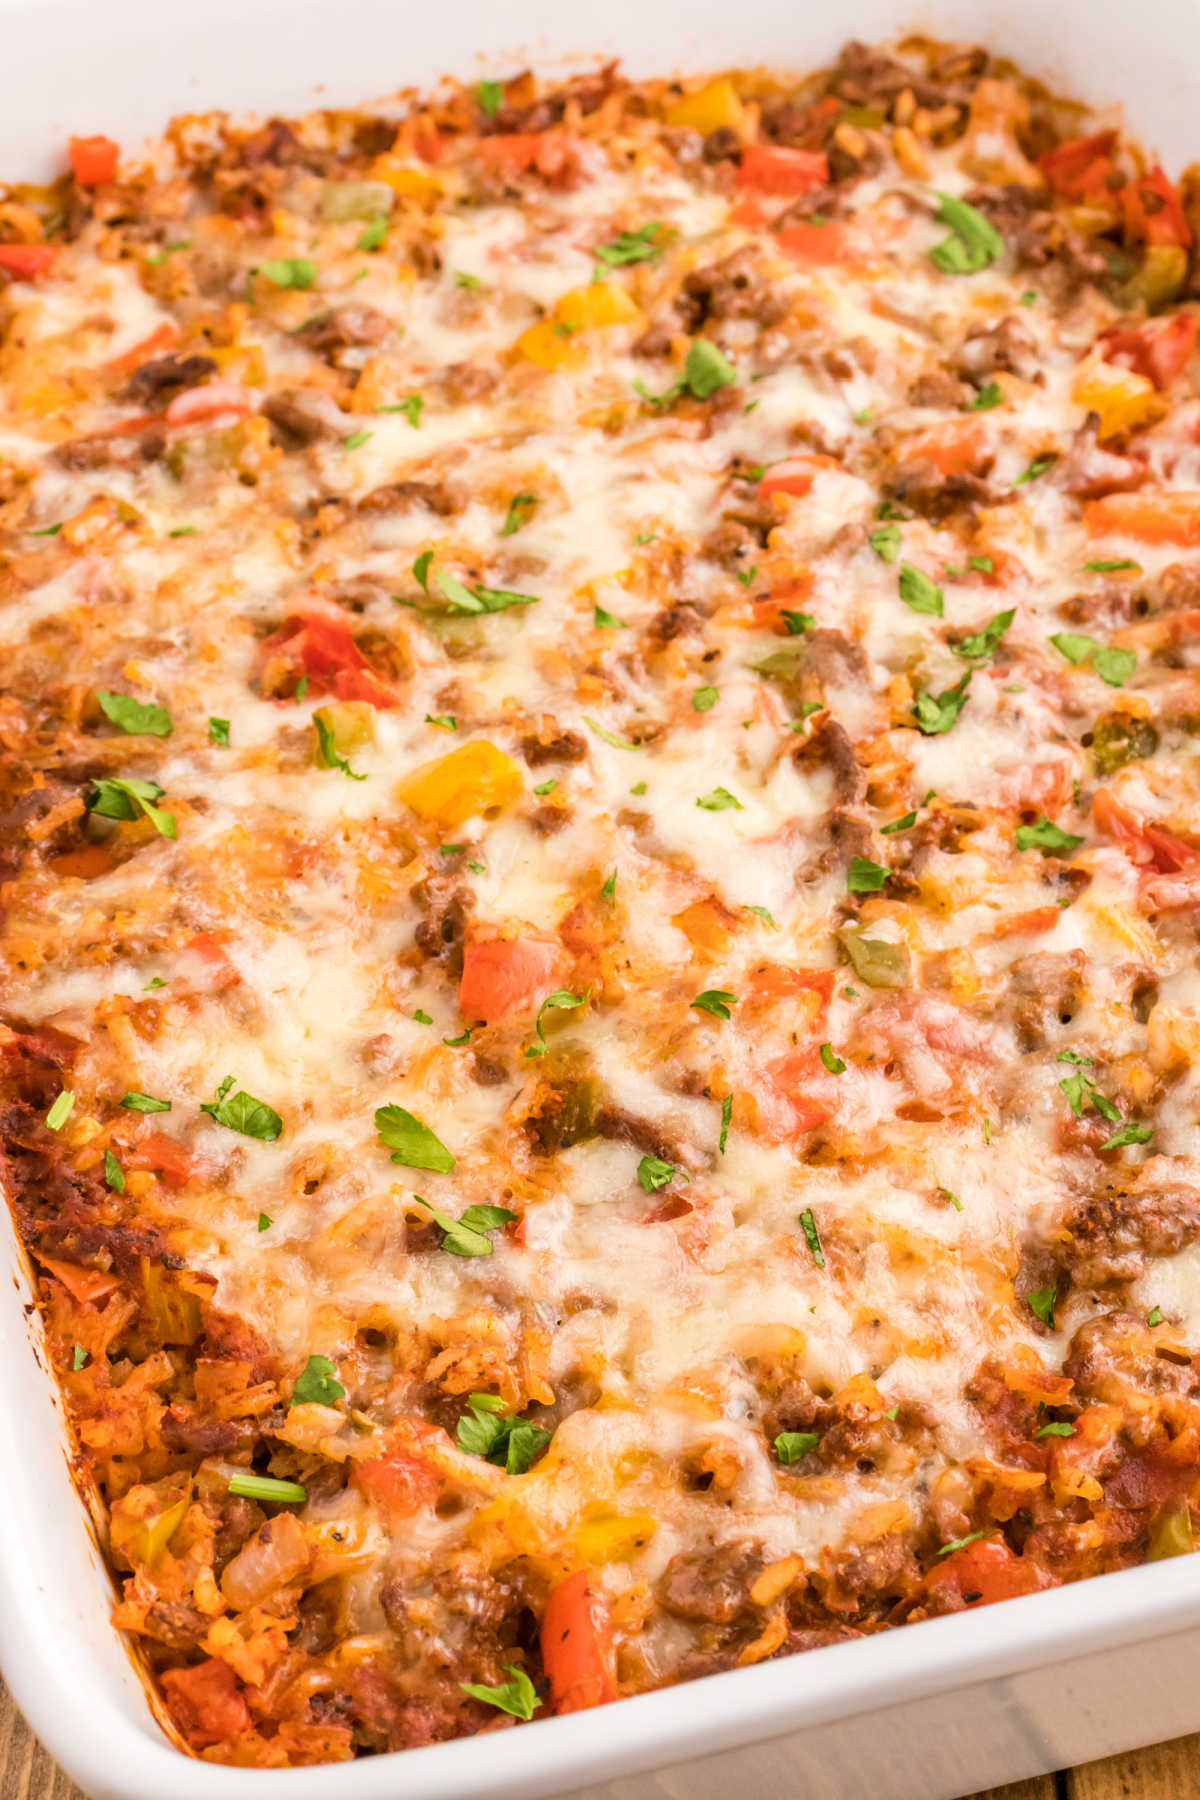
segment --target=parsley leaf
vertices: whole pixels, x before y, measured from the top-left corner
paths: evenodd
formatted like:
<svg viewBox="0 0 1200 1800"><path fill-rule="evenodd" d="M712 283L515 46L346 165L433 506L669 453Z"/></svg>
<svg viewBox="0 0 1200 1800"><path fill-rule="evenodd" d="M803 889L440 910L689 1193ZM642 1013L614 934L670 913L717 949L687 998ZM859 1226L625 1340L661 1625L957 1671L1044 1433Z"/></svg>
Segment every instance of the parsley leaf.
<svg viewBox="0 0 1200 1800"><path fill-rule="evenodd" d="M568 990L558 990L547 997L540 1006L536 1021L535 1029L538 1042L525 1051L526 1058L544 1056L547 1052L548 1047L545 1036L543 1021L546 1013L553 1010L575 1010L586 1004L591 994L590 987L581 997Z"/></svg>
<svg viewBox="0 0 1200 1800"><path fill-rule="evenodd" d="M1150 1141L1154 1134L1153 1128L1140 1125L1132 1121L1127 1121L1099 1147L1105 1150L1131 1145L1139 1145Z"/></svg>
<svg viewBox="0 0 1200 1800"><path fill-rule="evenodd" d="M737 381L736 368L713 343L701 337L693 340L685 361L683 383L697 400L707 399L722 387Z"/></svg>
<svg viewBox="0 0 1200 1800"><path fill-rule="evenodd" d="M829 1043L823 1043L819 1048L819 1054L822 1064L829 1073L836 1075L845 1071L846 1065L844 1061L838 1057Z"/></svg>
<svg viewBox="0 0 1200 1800"><path fill-rule="evenodd" d="M423 722L454 732L457 728L457 723L455 715L450 714L436 715L425 714Z"/></svg>
<svg viewBox="0 0 1200 1800"><path fill-rule="evenodd" d="M1086 562L1083 566L1086 572L1099 573L1108 573L1126 571L1140 571L1140 565L1134 560L1127 558L1116 559L1097 559Z"/></svg>
<svg viewBox="0 0 1200 1800"><path fill-rule="evenodd" d="M915 824L917 817L917 810L912 810L886 825L880 827L881 835L892 835L909 829Z"/></svg>
<svg viewBox="0 0 1200 1800"><path fill-rule="evenodd" d="M1039 1428L1034 1435L1037 1440L1052 1436L1065 1438L1075 1435L1076 1428L1073 1424L1056 1421L1051 1421Z"/></svg>
<svg viewBox="0 0 1200 1800"><path fill-rule="evenodd" d="M175 816L160 809L154 804L166 791L156 782L137 779L98 778L87 804L88 810L98 816L123 821L134 821L140 813L149 819L161 836L174 840L177 836Z"/></svg>
<svg viewBox="0 0 1200 1800"><path fill-rule="evenodd" d="M449 1174L455 1167L455 1158L428 1127L405 1108L394 1104L378 1107L374 1115L375 1128L384 1145L392 1152L392 1163Z"/></svg>
<svg viewBox="0 0 1200 1800"><path fill-rule="evenodd" d="M916 722L923 735L943 734L952 729L966 701L971 675L969 670L958 684L936 696L924 691L918 693L916 704L913 710Z"/></svg>
<svg viewBox="0 0 1200 1800"><path fill-rule="evenodd" d="M230 720L210 715L208 722L208 734L211 742L221 747L230 747Z"/></svg>
<svg viewBox="0 0 1200 1800"><path fill-rule="evenodd" d="M757 905L747 905L742 909L751 913L760 919L772 930L777 930L778 926L773 916L767 908Z"/></svg>
<svg viewBox="0 0 1200 1800"><path fill-rule="evenodd" d="M847 874L847 887L850 892L861 893L872 893L880 891L888 879L889 869L861 856L854 856L851 860Z"/></svg>
<svg viewBox="0 0 1200 1800"><path fill-rule="evenodd" d="M77 1372L86 1366L88 1359L88 1353L83 1346L76 1344L72 1348L71 1369Z"/></svg>
<svg viewBox="0 0 1200 1800"><path fill-rule="evenodd" d="M1023 473L1016 480L1014 485L1021 485L1038 478L1049 470L1058 458L1053 454L1047 454L1033 459Z"/></svg>
<svg viewBox="0 0 1200 1800"><path fill-rule="evenodd" d="M614 868L604 882L600 891L602 897L612 902L615 898L618 876L618 870Z"/></svg>
<svg viewBox="0 0 1200 1800"><path fill-rule="evenodd" d="M780 614L789 635L800 635L813 628L815 621L814 615L801 611L781 609Z"/></svg>
<svg viewBox="0 0 1200 1800"><path fill-rule="evenodd" d="M628 628L625 621L598 605L594 605L593 625L597 628L620 629Z"/></svg>
<svg viewBox="0 0 1200 1800"><path fill-rule="evenodd" d="M149 735L162 738L170 736L173 728L169 713L161 705L140 702L130 696L98 689L97 700L107 719L128 735Z"/></svg>
<svg viewBox="0 0 1200 1800"><path fill-rule="evenodd" d="M1071 855L1083 841L1083 837L1065 831L1042 815L1034 824L1017 827L1015 842L1018 850L1039 849L1043 855Z"/></svg>
<svg viewBox="0 0 1200 1800"><path fill-rule="evenodd" d="M826 1263L813 1211L811 1208L807 1208L799 1214L799 1221L814 1262L819 1269L825 1269Z"/></svg>
<svg viewBox="0 0 1200 1800"><path fill-rule="evenodd" d="M536 796L543 797L553 792L558 785L558 778L550 778L545 782L537 785L532 789Z"/></svg>
<svg viewBox="0 0 1200 1800"><path fill-rule="evenodd" d="M478 84L476 92L480 108L487 117L493 117L498 113L504 102L504 83L493 80L481 80Z"/></svg>
<svg viewBox="0 0 1200 1800"><path fill-rule="evenodd" d="M340 770L347 777L355 781L362 781L366 779L366 774L352 771L347 759L338 753L334 731L320 709L313 716L313 722L317 733L320 753L323 763L327 768Z"/></svg>
<svg viewBox="0 0 1200 1800"><path fill-rule="evenodd" d="M727 1020L731 1018L730 1007L737 1003L737 995L723 990L704 990L689 1003L691 1009L700 1010L719 1019Z"/></svg>
<svg viewBox="0 0 1200 1800"><path fill-rule="evenodd" d="M124 1173L116 1157L111 1149L106 1149L104 1160L104 1178L107 1187L118 1194L124 1193L126 1185Z"/></svg>
<svg viewBox="0 0 1200 1800"><path fill-rule="evenodd" d="M733 1095L729 1094L724 1097L721 1106L721 1124L718 1145L719 1153L724 1155L726 1151L728 1135L732 1117Z"/></svg>
<svg viewBox="0 0 1200 1800"><path fill-rule="evenodd" d="M940 1557L954 1553L983 1538L984 1534L982 1531L976 1531L956 1540L952 1540L941 1546L937 1553Z"/></svg>
<svg viewBox="0 0 1200 1800"><path fill-rule="evenodd" d="M698 808L714 812L726 810L744 810L741 802L725 788L719 786L706 795L695 800Z"/></svg>
<svg viewBox="0 0 1200 1800"><path fill-rule="evenodd" d="M1027 1298L1028 1304L1035 1317L1052 1329L1054 1328L1054 1311L1057 1294L1057 1285L1030 1294Z"/></svg>
<svg viewBox="0 0 1200 1800"><path fill-rule="evenodd" d="M308 290L314 287L318 274L318 265L308 258L287 258L267 261L250 272L262 275L277 287L288 289Z"/></svg>
<svg viewBox="0 0 1200 1800"><path fill-rule="evenodd" d="M173 1103L134 1091L127 1091L120 1102L122 1107L145 1114L171 1112Z"/></svg>
<svg viewBox="0 0 1200 1800"><path fill-rule="evenodd" d="M948 226L951 234L929 252L931 260L944 272L957 274L978 272L996 260L1004 251L1004 240L984 215L975 208L959 198L939 192L937 196L940 203L934 216L937 221Z"/></svg>
<svg viewBox="0 0 1200 1800"><path fill-rule="evenodd" d="M525 1670L517 1665L504 1665L505 1672L513 1678L509 1681L495 1686L460 1681L460 1688L472 1697L522 1720L530 1721L536 1708L543 1704Z"/></svg>
<svg viewBox="0 0 1200 1800"><path fill-rule="evenodd" d="M1099 1092L1089 1078L1078 1072L1062 1079L1059 1085L1076 1117L1080 1117L1090 1105L1110 1123L1117 1123L1120 1119L1120 1112L1113 1102Z"/></svg>
<svg viewBox="0 0 1200 1800"><path fill-rule="evenodd" d="M323 1355L310 1355L293 1388L289 1406L314 1403L330 1407L345 1395L345 1389L336 1378L336 1366L331 1359Z"/></svg>
<svg viewBox="0 0 1200 1800"><path fill-rule="evenodd" d="M48 1129L56 1132L60 1130L71 1114L75 1101L75 1094L68 1090L61 1090L45 1115L45 1123Z"/></svg>
<svg viewBox="0 0 1200 1800"><path fill-rule="evenodd" d="M479 1455L511 1474L525 1473L550 1440L552 1434L529 1421L522 1420L508 1412L503 1401L497 1396L485 1393L472 1393L467 1401L471 1411L459 1419L456 1431L456 1444L466 1453Z"/></svg>
<svg viewBox="0 0 1200 1800"><path fill-rule="evenodd" d="M773 1448L780 1463L787 1465L793 1464L818 1446L819 1434L811 1432L787 1431L777 1434L773 1441Z"/></svg>
<svg viewBox="0 0 1200 1800"><path fill-rule="evenodd" d="M595 253L598 259L611 267L632 265L646 261L658 261L662 254L661 240L664 228L659 222L650 222L636 230L620 232L615 240L597 247Z"/></svg>
<svg viewBox="0 0 1200 1800"><path fill-rule="evenodd" d="M872 531L869 538L870 548L886 563L894 563L898 558L901 546L901 536L899 524L890 521Z"/></svg>
<svg viewBox="0 0 1200 1800"><path fill-rule="evenodd" d="M951 645L954 654L969 660L982 660L989 657L1006 635L1016 616L1016 608L1010 608L996 614L978 631L962 638L958 643Z"/></svg>
<svg viewBox="0 0 1200 1800"><path fill-rule="evenodd" d="M379 214L364 227L357 240L356 247L359 251L371 252L379 248L386 239L389 227L387 215Z"/></svg>
<svg viewBox="0 0 1200 1800"><path fill-rule="evenodd" d="M637 1178L644 1192L649 1195L668 1185L679 1171L669 1162L652 1155L647 1154L642 1156L637 1169Z"/></svg>
<svg viewBox="0 0 1200 1800"><path fill-rule="evenodd" d="M719 690L712 686L702 686L694 691L692 698L692 708L700 714L709 711L716 705L719 698Z"/></svg>
<svg viewBox="0 0 1200 1800"><path fill-rule="evenodd" d="M229 1096L229 1090L233 1085L233 1077L226 1077L218 1090L216 1101L201 1104L200 1109L219 1124L242 1134L262 1141L273 1142L281 1135L282 1119L269 1105L240 1090Z"/></svg>
<svg viewBox="0 0 1200 1800"><path fill-rule="evenodd" d="M464 1257L493 1255L494 1246L487 1232L498 1228L514 1219L517 1215L503 1208L489 1205L469 1206L458 1221L434 1207L419 1195L414 1194L413 1198L430 1213L434 1221L444 1232L441 1248L452 1254Z"/></svg>
<svg viewBox="0 0 1200 1800"><path fill-rule="evenodd" d="M1064 632L1052 634L1049 640L1070 663L1077 666L1090 658L1095 672L1110 686L1121 688L1137 667L1136 652L1102 645L1095 638L1083 633Z"/></svg>
<svg viewBox="0 0 1200 1800"><path fill-rule="evenodd" d="M980 389L971 402L969 410L984 411L993 409L1001 404L1003 400L1003 394L997 382L993 380Z"/></svg>
<svg viewBox="0 0 1200 1800"><path fill-rule="evenodd" d="M944 612L943 591L924 572L907 562L901 562L898 583L899 598L915 612L941 618Z"/></svg>
<svg viewBox="0 0 1200 1800"><path fill-rule="evenodd" d="M536 496L526 493L517 493L510 502L499 534L503 537L514 535L528 520L528 513L538 502Z"/></svg>
<svg viewBox="0 0 1200 1800"><path fill-rule="evenodd" d="M271 1228L274 1222L272 1218L264 1212L260 1212L257 1221L257 1231L260 1234Z"/></svg>

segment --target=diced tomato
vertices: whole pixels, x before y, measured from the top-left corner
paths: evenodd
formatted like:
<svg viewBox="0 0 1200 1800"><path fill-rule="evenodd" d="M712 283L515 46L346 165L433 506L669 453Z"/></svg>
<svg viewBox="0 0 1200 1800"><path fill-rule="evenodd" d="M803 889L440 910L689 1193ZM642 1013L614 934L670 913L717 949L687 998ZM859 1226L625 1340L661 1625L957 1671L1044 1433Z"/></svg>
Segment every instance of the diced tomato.
<svg viewBox="0 0 1200 1800"><path fill-rule="evenodd" d="M550 1683L551 1701L557 1714L568 1713L611 1702L618 1697L614 1647L605 1597L591 1587L587 1570L578 1570L559 1583L549 1595L540 1630L543 1664Z"/></svg>
<svg viewBox="0 0 1200 1800"><path fill-rule="evenodd" d="M55 874L66 877L90 880L110 872L113 866L112 853L115 844L111 841L103 844L86 845L79 849L65 852L50 859L50 866Z"/></svg>
<svg viewBox="0 0 1200 1800"><path fill-rule="evenodd" d="M484 163L504 172L536 171L549 180L561 177L575 162L575 149L568 135L560 130L552 129L542 132L492 135L479 139L476 153Z"/></svg>
<svg viewBox="0 0 1200 1800"><path fill-rule="evenodd" d="M1117 137L1116 131L1110 129L1090 136L1068 140L1043 153L1037 160L1038 166L1052 192L1063 199L1081 200L1108 194L1107 179L1115 167L1113 152Z"/></svg>
<svg viewBox="0 0 1200 1800"><path fill-rule="evenodd" d="M560 970L561 954L556 944L536 939L483 939L466 945L459 994L460 1010L464 1018L492 1023L533 1007L551 988Z"/></svg>
<svg viewBox="0 0 1200 1800"><path fill-rule="evenodd" d="M1167 544L1189 547L1200 546L1200 492L1113 493L1084 503L1083 518L1088 533L1093 536L1120 535L1148 544Z"/></svg>
<svg viewBox="0 0 1200 1800"><path fill-rule="evenodd" d="M800 261L817 264L838 264L854 260L856 254L852 240L846 227L837 221L818 226L810 222L802 222L785 227L776 234L776 241L784 252Z"/></svg>
<svg viewBox="0 0 1200 1800"><path fill-rule="evenodd" d="M931 464L939 473L949 476L977 469L988 453L987 429L976 419L951 419L906 437L901 450L905 462L919 461Z"/></svg>
<svg viewBox="0 0 1200 1800"><path fill-rule="evenodd" d="M441 1483L437 1472L425 1462L402 1451L394 1451L386 1456L357 1464L354 1473L355 1482L377 1498L392 1512L399 1515L412 1515L431 1507L438 1497Z"/></svg>
<svg viewBox="0 0 1200 1800"><path fill-rule="evenodd" d="M192 938L188 946L208 967L211 972L211 987L218 992L222 992L240 983L242 977L231 961L222 942L211 933L200 933Z"/></svg>
<svg viewBox="0 0 1200 1800"><path fill-rule="evenodd" d="M782 1106L788 1117L788 1135L803 1135L832 1118L835 1108L812 1090L823 1078L827 1081L831 1078L823 1070L816 1047L791 1051L767 1064L762 1071L763 1086Z"/></svg>
<svg viewBox="0 0 1200 1800"><path fill-rule="evenodd" d="M1136 328L1113 328L1102 333L1097 341L1104 359L1129 368L1152 381L1158 389L1165 390L1176 380L1188 363L1195 347L1197 332L1197 318L1193 313L1178 312L1166 318L1149 321Z"/></svg>
<svg viewBox="0 0 1200 1800"><path fill-rule="evenodd" d="M956 1591L966 1605L986 1604L1031 1593L1053 1585L1052 1579L1036 1565L1018 1556L998 1539L982 1539L971 1543L941 1559L925 1577L926 1588Z"/></svg>
<svg viewBox="0 0 1200 1800"><path fill-rule="evenodd" d="M1119 191L1127 238L1157 245L1176 245L1190 249L1192 237L1176 188L1160 167L1156 167L1139 179L1129 182Z"/></svg>
<svg viewBox="0 0 1200 1800"><path fill-rule="evenodd" d="M151 1129L143 1132L128 1158L129 1165L134 1168L153 1171L173 1186L183 1186L192 1176L197 1168L196 1158L186 1147L168 1133Z"/></svg>
<svg viewBox="0 0 1200 1800"><path fill-rule="evenodd" d="M249 391L237 383L225 381L212 381L204 385L178 394L167 407L165 417L168 425L179 426L202 422L224 415L246 416L253 408L253 398Z"/></svg>
<svg viewBox="0 0 1200 1800"><path fill-rule="evenodd" d="M43 244L21 244L5 243L0 245L0 270L15 280L34 281L49 271L55 261L56 251L55 246Z"/></svg>
<svg viewBox="0 0 1200 1800"><path fill-rule="evenodd" d="M443 146L441 137L435 127L423 126L415 130L413 138L413 148L418 158L429 163L437 162L440 158Z"/></svg>
<svg viewBox="0 0 1200 1800"><path fill-rule="evenodd" d="M776 1001L810 991L820 998L820 1015L823 1019L838 978L838 971L831 969L815 969L793 968L773 963L764 963L753 970L748 978L752 997Z"/></svg>
<svg viewBox="0 0 1200 1800"><path fill-rule="evenodd" d="M297 658L305 674L339 699L366 701L383 711L399 705L399 696L371 670L367 657L358 649L346 622L323 614L292 617L267 643L268 648L284 650Z"/></svg>
<svg viewBox="0 0 1200 1800"><path fill-rule="evenodd" d="M94 187L113 180L117 171L119 152L118 144L105 136L98 135L82 138L72 136L69 147L70 160L75 179L81 187Z"/></svg>
<svg viewBox="0 0 1200 1800"><path fill-rule="evenodd" d="M128 374L140 367L143 362L168 349L176 339L179 331L173 322L165 321L120 356L112 360L106 367L115 375Z"/></svg>
<svg viewBox="0 0 1200 1800"><path fill-rule="evenodd" d="M757 491L761 498L777 493L800 497L809 493L818 474L824 469L840 469L840 465L831 457L819 455L788 458L771 466L761 480Z"/></svg>
<svg viewBox="0 0 1200 1800"><path fill-rule="evenodd" d="M163 1674L162 1683L173 1719L194 1748L201 1749L223 1742L251 1728L251 1718L238 1681L229 1665L215 1658L211 1658L193 1667L170 1669Z"/></svg>
<svg viewBox="0 0 1200 1800"><path fill-rule="evenodd" d="M82 1267L60 1260L39 1256L42 1265L63 1285L78 1304L95 1304L111 1295L120 1285L119 1277L111 1273Z"/></svg>
<svg viewBox="0 0 1200 1800"><path fill-rule="evenodd" d="M991 936L1002 937L1039 934L1054 929L1062 916L1061 908L1052 905L1010 915L1001 914L991 929Z"/></svg>
<svg viewBox="0 0 1200 1800"><path fill-rule="evenodd" d="M1135 863L1152 866L1160 874L1174 874L1200 866L1200 849L1141 817L1116 799L1109 789L1096 790L1092 805L1092 819L1099 829L1116 839Z"/></svg>
<svg viewBox="0 0 1200 1800"><path fill-rule="evenodd" d="M738 173L738 185L771 195L790 196L802 195L829 182L829 165L824 153L807 150L758 145L751 145L744 150Z"/></svg>

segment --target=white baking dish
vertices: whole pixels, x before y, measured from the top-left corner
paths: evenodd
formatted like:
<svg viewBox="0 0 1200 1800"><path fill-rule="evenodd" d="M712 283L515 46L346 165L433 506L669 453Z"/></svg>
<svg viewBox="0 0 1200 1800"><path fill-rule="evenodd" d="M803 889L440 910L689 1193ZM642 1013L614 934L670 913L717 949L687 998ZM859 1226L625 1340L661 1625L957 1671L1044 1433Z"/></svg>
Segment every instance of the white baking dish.
<svg viewBox="0 0 1200 1800"><path fill-rule="evenodd" d="M804 1793L809 1800L870 1794L877 1800L937 1800L1200 1728L1200 1557L1164 1563L741 1671L527 1728L339 1766L267 1773L194 1762L171 1747L152 1718L142 1684L107 1619L112 1593L70 1477L61 1414L31 1332L28 1293L13 1246L13 1276L0 1294L0 1366L5 1372L4 1430L0 1439L0 1662L14 1694L48 1749L96 1800L385 1800L458 1800L574 1794L594 1800ZM554 0L463 0L439 10L360 0L196 0L168 15L140 0L0 0L0 171L11 178L58 166L68 133L105 131L131 147L181 109L301 110L313 104L358 101L450 71L463 75L619 54L635 74L763 62L803 69L830 58L845 37L884 38L917 27L941 38L987 42L1058 87L1100 104L1122 100L1133 128L1175 169L1200 148L1200 0L904 0L857 0L839 7L772 0L691 0L685 11L654 0L610 0L595 13Z"/></svg>

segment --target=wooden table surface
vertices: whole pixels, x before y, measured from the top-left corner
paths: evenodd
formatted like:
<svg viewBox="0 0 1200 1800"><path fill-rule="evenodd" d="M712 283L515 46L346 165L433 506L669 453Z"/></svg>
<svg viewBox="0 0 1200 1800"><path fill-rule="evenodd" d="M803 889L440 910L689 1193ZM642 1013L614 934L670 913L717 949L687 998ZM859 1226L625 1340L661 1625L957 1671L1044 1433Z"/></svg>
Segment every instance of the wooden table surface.
<svg viewBox="0 0 1200 1800"><path fill-rule="evenodd" d="M1039 1779L1023 1782L975 1796L975 1800L1200 1800L1200 1739L1197 1735ZM37 1742L0 1683L0 1800L84 1800L81 1791L61 1772Z"/></svg>

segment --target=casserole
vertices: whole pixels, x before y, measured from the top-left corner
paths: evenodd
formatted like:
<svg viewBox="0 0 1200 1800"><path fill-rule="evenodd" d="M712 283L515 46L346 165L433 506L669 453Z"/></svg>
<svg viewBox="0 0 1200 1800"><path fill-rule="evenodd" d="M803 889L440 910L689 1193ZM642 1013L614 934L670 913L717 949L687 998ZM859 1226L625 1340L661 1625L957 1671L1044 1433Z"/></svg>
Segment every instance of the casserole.
<svg viewBox="0 0 1200 1800"><path fill-rule="evenodd" d="M503 1753L499 1750L493 1750L490 1758L489 1759L489 1766L494 1772L496 1765L496 1761L498 1756ZM827 1661L827 1666L832 1667L834 1659L834 1653L830 1652ZM1033 1615L1032 1602L1027 1610L1027 1615L1032 1621ZM970 1778L972 1780L978 1780L980 1775L973 1769ZM457 1791L464 1791L461 1778L458 1783ZM561 1732L561 1727L557 1723L552 1729L556 1732ZM1059 1603L1061 1604L1065 1603L1066 1596L1059 1596ZM528 1780L526 1779L523 1783L525 1791L528 1791ZM528 1763L525 1761L525 1768L528 1769ZM525 1754L526 1756L530 1753L526 1750ZM464 1766L467 1759L464 1757ZM538 1777L534 1776L534 1780L536 1781ZM291 1779L298 1779L296 1776ZM928 1629L932 1632L932 1627ZM556 1779L556 1777L551 1777L551 1779ZM213 1779L215 1780L216 1776L214 1775ZM1073 1595L1071 1599L1075 1599ZM838 1652L839 1656L842 1653ZM856 1645L856 1652L858 1648Z"/></svg>

